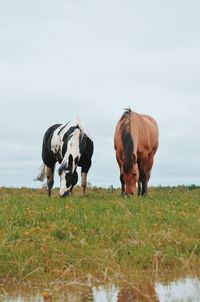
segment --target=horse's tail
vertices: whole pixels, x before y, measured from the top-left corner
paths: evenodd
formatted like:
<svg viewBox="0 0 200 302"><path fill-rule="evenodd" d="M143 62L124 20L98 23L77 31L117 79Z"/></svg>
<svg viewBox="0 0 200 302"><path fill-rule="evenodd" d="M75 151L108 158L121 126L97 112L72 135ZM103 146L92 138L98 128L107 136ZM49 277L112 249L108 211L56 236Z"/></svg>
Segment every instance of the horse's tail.
<svg viewBox="0 0 200 302"><path fill-rule="evenodd" d="M43 182L45 178L45 166L46 165L42 164L40 174L33 180L35 181L39 181Z"/></svg>

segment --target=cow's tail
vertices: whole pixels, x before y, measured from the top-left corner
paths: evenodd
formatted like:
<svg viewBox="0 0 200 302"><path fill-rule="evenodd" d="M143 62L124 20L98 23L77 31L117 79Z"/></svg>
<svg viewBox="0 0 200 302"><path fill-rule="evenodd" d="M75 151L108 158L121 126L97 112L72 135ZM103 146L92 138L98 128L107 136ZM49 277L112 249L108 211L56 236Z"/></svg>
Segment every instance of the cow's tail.
<svg viewBox="0 0 200 302"><path fill-rule="evenodd" d="M45 164L42 164L40 173L39 174L34 180L35 181L39 181L43 182L45 178Z"/></svg>

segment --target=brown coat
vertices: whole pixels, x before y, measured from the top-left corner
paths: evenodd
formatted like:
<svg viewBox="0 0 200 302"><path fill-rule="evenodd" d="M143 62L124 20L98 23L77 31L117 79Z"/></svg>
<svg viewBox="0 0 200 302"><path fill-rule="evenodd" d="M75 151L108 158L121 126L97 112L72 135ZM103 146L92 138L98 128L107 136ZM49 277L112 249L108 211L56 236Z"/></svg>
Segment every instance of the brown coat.
<svg viewBox="0 0 200 302"><path fill-rule="evenodd" d="M120 171L120 176L122 184L122 190L129 194L134 193L136 186L136 181L138 184L139 194L143 194L147 193L147 183L150 177L150 173L153 163L154 156L157 150L158 146L158 127L156 121L152 117L143 114L139 114L128 109L122 116L118 122L116 126L114 138L114 146L116 153L116 158L119 165ZM142 192L140 192L141 188L140 187L141 183L143 188Z"/></svg>

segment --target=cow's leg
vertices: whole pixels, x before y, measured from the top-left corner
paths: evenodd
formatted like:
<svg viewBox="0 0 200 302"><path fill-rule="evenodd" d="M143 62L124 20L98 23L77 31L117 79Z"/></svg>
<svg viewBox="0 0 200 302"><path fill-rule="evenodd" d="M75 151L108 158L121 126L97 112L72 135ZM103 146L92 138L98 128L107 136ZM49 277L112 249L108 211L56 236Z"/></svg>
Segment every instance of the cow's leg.
<svg viewBox="0 0 200 302"><path fill-rule="evenodd" d="M55 165L52 167L51 168L45 165L45 174L47 178L48 195L50 198L51 194L51 190L53 186L54 182L54 175Z"/></svg>

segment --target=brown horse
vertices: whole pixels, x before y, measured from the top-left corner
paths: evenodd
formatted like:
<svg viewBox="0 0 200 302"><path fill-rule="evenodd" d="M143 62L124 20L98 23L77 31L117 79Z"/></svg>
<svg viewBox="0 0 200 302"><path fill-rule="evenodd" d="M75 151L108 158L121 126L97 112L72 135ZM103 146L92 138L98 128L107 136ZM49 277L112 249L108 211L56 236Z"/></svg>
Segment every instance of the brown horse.
<svg viewBox="0 0 200 302"><path fill-rule="evenodd" d="M150 177L150 172L153 165L154 157L158 147L158 127L156 121L151 117L147 115L139 114L134 112L130 109L126 109L124 113L118 122L116 126L114 138L114 146L116 153L116 157L120 170L120 177L122 193L123 195L124 191L127 195L135 193L136 189L136 184L138 181L138 194L147 194L147 187L148 181Z"/></svg>

